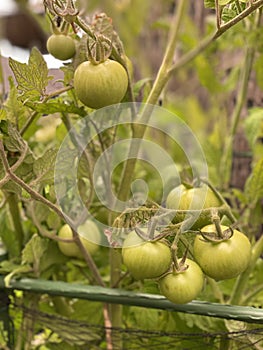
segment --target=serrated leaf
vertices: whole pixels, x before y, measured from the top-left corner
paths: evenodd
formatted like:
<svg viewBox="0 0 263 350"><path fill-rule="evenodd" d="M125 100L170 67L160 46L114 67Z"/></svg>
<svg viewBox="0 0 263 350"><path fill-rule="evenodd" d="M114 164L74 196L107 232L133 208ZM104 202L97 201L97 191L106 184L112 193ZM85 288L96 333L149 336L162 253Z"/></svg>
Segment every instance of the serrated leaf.
<svg viewBox="0 0 263 350"><path fill-rule="evenodd" d="M105 14L103 12L102 14L96 15L92 24L92 27L96 35L102 35L107 38L111 39L113 34L113 28L112 19Z"/></svg>
<svg viewBox="0 0 263 350"><path fill-rule="evenodd" d="M9 57L9 65L13 72L16 80L18 84L18 89L22 96L22 100L25 101L28 97L32 100L39 100L45 93L45 89L50 79L48 75L48 70L47 65L43 57L38 49L34 47L31 52L29 59L28 64L19 62Z"/></svg>
<svg viewBox="0 0 263 350"><path fill-rule="evenodd" d="M55 161L57 154L57 150L55 149L48 149L44 154L44 155L36 160L33 165L33 171L36 176L36 178L32 183L32 184L36 184L45 182L45 184L49 183L53 183L54 177L54 167Z"/></svg>
<svg viewBox="0 0 263 350"><path fill-rule="evenodd" d="M226 22L230 21L231 20L237 16L238 14L238 13L235 8L224 7L222 12L222 16L221 16L223 21Z"/></svg>
<svg viewBox="0 0 263 350"><path fill-rule="evenodd" d="M22 252L22 264L25 265L32 265L35 273L40 273L40 261L48 246L48 240L45 239L41 237L36 234L35 233L27 243Z"/></svg>
<svg viewBox="0 0 263 350"><path fill-rule="evenodd" d="M244 125L246 136L250 146L252 149L255 144L258 138L263 136L263 109L261 108L256 108L252 110L251 109L249 117L245 120Z"/></svg>
<svg viewBox="0 0 263 350"><path fill-rule="evenodd" d="M14 124L8 121L4 125L4 142L5 148L13 154L9 157L9 161L11 166L16 163L16 162L23 153L26 152L22 163L16 170L16 175L20 177L25 181L28 181L32 176L32 168L34 160L33 154L22 137ZM4 186L14 186L17 188L17 185L10 183ZM17 193L17 190L13 191Z"/></svg>
<svg viewBox="0 0 263 350"><path fill-rule="evenodd" d="M84 108L80 108L71 103L71 104L65 102L65 101L52 100L44 103L32 103L31 101L27 101L25 104L29 107L33 109L35 111L44 114L52 114L60 112L70 113L77 114L83 117L87 115L87 113Z"/></svg>
<svg viewBox="0 0 263 350"><path fill-rule="evenodd" d="M245 186L245 194L248 199L248 203L253 203L255 206L258 201L258 200L262 199L263 195L263 156L256 164L253 169L251 174L247 180Z"/></svg>
<svg viewBox="0 0 263 350"><path fill-rule="evenodd" d="M61 265L65 264L68 259L66 256L61 253L56 242L52 240L48 240L50 241L44 241L48 243L46 243L46 248L43 253L40 260L40 270L41 272L45 271L54 265Z"/></svg>
<svg viewBox="0 0 263 350"><path fill-rule="evenodd" d="M205 8L209 8L214 9L215 7L215 0L204 0L204 4Z"/></svg>
<svg viewBox="0 0 263 350"><path fill-rule="evenodd" d="M26 142L23 139L18 131L16 127L13 123L9 122L7 122L6 127L7 125L7 130L6 134L4 138L4 143L6 148L11 152L16 152L23 153L23 152L27 146Z"/></svg>
<svg viewBox="0 0 263 350"><path fill-rule="evenodd" d="M13 79L13 77L9 77L9 90L8 97L4 105L4 108L6 112L6 119L10 121L14 124L18 125L22 122L27 118L27 110L26 108L19 99L19 95Z"/></svg>

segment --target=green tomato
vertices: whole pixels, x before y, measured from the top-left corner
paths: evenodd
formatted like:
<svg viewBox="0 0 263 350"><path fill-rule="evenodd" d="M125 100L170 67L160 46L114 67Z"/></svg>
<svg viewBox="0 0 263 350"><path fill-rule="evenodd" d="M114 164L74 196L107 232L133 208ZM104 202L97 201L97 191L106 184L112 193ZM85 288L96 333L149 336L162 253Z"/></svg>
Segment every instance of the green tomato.
<svg viewBox="0 0 263 350"><path fill-rule="evenodd" d="M166 206L168 209L183 210L198 210L206 209L214 207L220 207L222 204L218 198L208 186L204 185L200 187L190 188L186 188L183 184L170 191L167 197L166 202ZM211 223L211 214L207 213L201 212L198 217L194 217L189 227L187 228L197 229ZM184 220L186 216L185 214L180 214L176 213L174 220L176 222L180 222Z"/></svg>
<svg viewBox="0 0 263 350"><path fill-rule="evenodd" d="M184 304L189 302L196 298L202 290L204 282L204 277L202 271L198 265L193 261L187 258L185 263L189 267L184 271L178 272L176 271L169 273L163 277L158 281L160 291L167 299L176 304Z"/></svg>
<svg viewBox="0 0 263 350"><path fill-rule="evenodd" d="M242 233L235 229L232 237L224 241L220 241L216 243L204 240L202 237L196 236L194 243L194 257L206 275L216 280L221 280L234 278L244 271L248 266L251 256L251 245L249 239ZM202 228L202 233L216 232L215 226L213 225L208 225ZM222 231L226 230L228 226L221 225Z"/></svg>
<svg viewBox="0 0 263 350"><path fill-rule="evenodd" d="M86 222L79 226L77 231L80 236L80 239L86 250L92 255L96 253L99 248L100 240L101 242L101 237L100 232L97 226L93 221L89 220L86 221ZM82 253L81 253L79 257L82 257Z"/></svg>
<svg viewBox="0 0 263 350"><path fill-rule="evenodd" d="M73 57L74 56L76 51L74 39L73 39L69 36L62 34L52 34L48 39L46 44L48 52L54 57L60 60L64 61L69 59Z"/></svg>
<svg viewBox="0 0 263 350"><path fill-rule="evenodd" d="M96 253L99 247L100 237L100 233L96 224L90 220L87 220L84 224L79 226L77 231L80 236L80 240L87 251L92 255ZM79 258L83 258L83 255L78 246L75 242L66 242L58 241L58 246L61 252L65 255L71 257ZM58 237L65 239L73 239L73 234L72 230L68 224L64 224L61 228L58 233Z"/></svg>
<svg viewBox="0 0 263 350"><path fill-rule="evenodd" d="M145 241L139 237L135 231L131 231L126 238L123 245L122 252L123 263L131 273L134 278L139 280L142 279L147 279L156 278L160 276L168 270L170 266L172 261L170 248L164 242L160 241Z"/></svg>
<svg viewBox="0 0 263 350"><path fill-rule="evenodd" d="M88 61L81 63L77 68L74 74L74 85L76 94L82 103L91 108L96 109L102 108L106 106L118 103L122 100L127 90L128 84L128 77L125 69L119 62L108 59L102 63L96 64L96 65Z"/></svg>

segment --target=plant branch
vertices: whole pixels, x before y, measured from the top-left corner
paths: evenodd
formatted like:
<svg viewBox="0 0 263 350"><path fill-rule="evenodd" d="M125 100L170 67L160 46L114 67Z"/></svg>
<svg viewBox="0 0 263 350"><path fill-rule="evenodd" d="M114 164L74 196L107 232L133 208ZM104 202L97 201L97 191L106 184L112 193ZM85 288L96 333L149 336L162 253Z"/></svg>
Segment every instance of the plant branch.
<svg viewBox="0 0 263 350"><path fill-rule="evenodd" d="M263 0L259 0L254 2L247 8L234 18L226 23L220 26L212 35L208 36L201 41L198 46L197 46L185 54L173 64L173 65L169 70L169 75L173 75L176 71L191 61L196 57L203 51L213 42L226 32L229 29L234 26L242 20L248 16L256 10L263 6Z"/></svg>
<svg viewBox="0 0 263 350"><path fill-rule="evenodd" d="M73 88L72 86L67 86L52 92L44 97L42 101L41 102L42 104L47 102L50 99L67 91ZM27 130L35 119L39 114L39 112L35 111L34 111L30 117L20 131L20 134L23 135Z"/></svg>
<svg viewBox="0 0 263 350"><path fill-rule="evenodd" d="M245 54L245 58L241 73L240 82L240 86L237 97L237 101L231 117L231 123L230 132L226 139L223 152L222 153L222 157L220 163L220 172L222 180L222 185L227 186L230 179L231 170L232 164L232 151L234 138L236 134L237 129L240 119L242 110L246 101L248 86L249 77L251 72L255 51L254 47L247 47Z"/></svg>
<svg viewBox="0 0 263 350"><path fill-rule="evenodd" d="M85 205L88 209L92 202L94 194L94 189L92 173L93 165L93 161L92 157L88 152L87 150L83 148L79 140L74 128L72 128L72 125L70 119L67 114L68 113L62 113L62 120L67 130L70 131L70 136L72 141L78 148L78 149L82 150L87 162L89 171L88 172L88 177L90 184L90 188L88 197L85 201ZM85 220L81 216L80 220Z"/></svg>
<svg viewBox="0 0 263 350"><path fill-rule="evenodd" d="M24 237L24 233L22 225L21 220L20 210L18 204L18 199L16 194L14 193L6 193L6 199L8 204L14 227L15 240L17 241L19 247L19 251L21 251L23 246Z"/></svg>
<svg viewBox="0 0 263 350"><path fill-rule="evenodd" d="M162 91L169 79L169 75L167 73L173 61L174 53L178 38L178 34L186 4L186 0L180 0L177 6L177 10L174 16L168 42L166 51L163 60L152 88L140 117L140 124L133 125L133 138L138 140L142 139L146 130L148 122L155 104L156 104ZM123 201L127 200L130 190L130 185L132 181L133 173L135 167L140 146L140 141L132 143L129 152L128 158L126 162L122 174L119 189L118 198Z"/></svg>

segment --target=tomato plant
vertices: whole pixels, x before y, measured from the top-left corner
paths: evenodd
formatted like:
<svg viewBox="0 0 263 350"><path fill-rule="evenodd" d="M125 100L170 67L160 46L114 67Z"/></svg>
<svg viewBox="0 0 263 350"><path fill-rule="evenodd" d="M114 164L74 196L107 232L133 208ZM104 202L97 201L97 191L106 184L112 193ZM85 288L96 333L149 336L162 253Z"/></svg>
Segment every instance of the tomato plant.
<svg viewBox="0 0 263 350"><path fill-rule="evenodd" d="M48 39L46 44L48 52L53 56L58 59L63 61L67 60L71 58L75 55L75 51L76 52L74 39L67 35L63 34L52 34Z"/></svg>
<svg viewBox="0 0 263 350"><path fill-rule="evenodd" d="M219 198L213 192L208 186L204 185L198 187L188 188L183 185L180 185L171 190L168 195L166 199L166 207L170 209L181 210L187 211L188 210L199 210L206 209L214 207L220 207L222 204ZM191 227L193 229L199 228L211 222L211 213L207 213L201 212ZM181 221L185 218L185 214L176 213L175 217L175 221L177 222Z"/></svg>
<svg viewBox="0 0 263 350"><path fill-rule="evenodd" d="M251 245L249 239L244 234L237 230L233 230L233 234L230 238L217 241L210 241L198 236L195 238L194 247L194 255L196 260L206 275L217 280L231 279L237 276L247 268L250 261L251 253ZM208 225L203 227L201 231L203 234L214 233L215 235L216 230L215 225ZM229 228L227 226L221 225L221 229L223 232Z"/></svg>
<svg viewBox="0 0 263 350"><path fill-rule="evenodd" d="M95 223L88 219L86 222L78 227L78 232L80 240L84 247L90 254L94 255L98 251L99 247L100 237L100 233ZM58 241L59 248L63 254L70 257L83 258L83 255L78 245L74 242L68 242ZM64 224L60 229L58 233L58 237L66 240L73 240L73 234L72 230L68 224Z"/></svg>
<svg viewBox="0 0 263 350"><path fill-rule="evenodd" d="M122 253L123 262L131 273L135 279L145 279L156 278L158 277L167 271L171 264L171 252L169 247L165 242L159 241L144 241L135 231L131 231L126 238L123 244Z"/></svg>
<svg viewBox="0 0 263 350"><path fill-rule="evenodd" d="M174 271L168 273L158 281L159 285L160 291L166 298L174 303L178 304L182 304L187 303L191 301L197 297L201 291L203 287L204 281L204 277L202 271L198 265L192 260L186 258L184 265L184 269L178 271L174 270Z"/></svg>
<svg viewBox="0 0 263 350"><path fill-rule="evenodd" d="M0 69L0 96L2 107L0 113L0 235L8 252L8 258L0 263L0 272L7 286L13 283L15 276L32 278L94 286L124 288L130 291L162 293L174 303L186 303L199 296L203 301L262 306L263 281L261 268L262 244L262 141L262 56L261 37L262 1L208 1L203 2L180 0L172 7L170 1L93 1L83 8L80 1L44 0L48 24L52 23L52 33L48 45L50 53L62 60L60 69L51 69L40 51L34 47L26 64L10 57ZM46 324L41 325L41 335L24 312L18 312L13 324L18 326L16 346L6 348L29 349L41 339L44 348L101 347L114 350L125 348L121 338L109 333L127 325L141 327L140 319L147 329L189 332L189 328L197 332L222 330L225 335L231 325L210 319L149 309L145 312L137 312L132 308L109 303L111 293L106 294L105 301L95 305L68 297L62 300L71 309L63 314L107 326L104 339L82 338L78 344L76 333L69 339L62 338L75 332L70 328L64 332L54 321L50 330ZM45 311L59 305L49 295L32 297L32 292L23 291L18 304ZM65 222L81 223L87 212L103 225L100 234L89 224L78 227L76 241L62 241L74 237L71 229ZM253 244L252 250L244 235L234 232L232 237L205 232L205 226L213 223L224 232L223 223L241 229ZM188 269L178 269L176 261L188 247L191 259L195 254L195 262L187 260ZM154 231L154 239L144 239L134 233L136 227L147 227ZM193 188L183 185L172 190L164 203L161 199L179 183L198 183L202 185ZM107 111L92 111L116 103L113 120ZM202 292L203 274L211 275ZM5 76L7 64L11 70L12 76ZM123 235L131 231L122 247ZM233 348L222 342L220 349ZM150 20L153 25L147 28L145 19ZM98 249L101 238L106 247ZM155 348L150 339L146 340L150 348ZM29 0L22 3L29 10ZM192 178L197 171L201 179Z"/></svg>
<svg viewBox="0 0 263 350"><path fill-rule="evenodd" d="M81 63L77 68L74 74L74 86L76 94L81 101L87 106L91 108L98 109L113 104L119 103L123 98L126 92L128 85L128 79L127 72L121 64L113 60L108 59L101 63L95 64L89 61Z"/></svg>

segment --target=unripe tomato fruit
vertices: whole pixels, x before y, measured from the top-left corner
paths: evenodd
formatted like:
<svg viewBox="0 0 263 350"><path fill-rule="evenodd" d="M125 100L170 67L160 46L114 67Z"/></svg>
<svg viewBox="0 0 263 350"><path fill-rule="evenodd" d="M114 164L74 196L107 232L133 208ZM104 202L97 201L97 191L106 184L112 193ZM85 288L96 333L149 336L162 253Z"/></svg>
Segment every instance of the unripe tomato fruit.
<svg viewBox="0 0 263 350"><path fill-rule="evenodd" d="M74 56L76 51L74 39L73 39L69 36L62 34L52 34L48 39L46 44L48 52L54 57L60 60L64 61L69 59L73 57Z"/></svg>
<svg viewBox="0 0 263 350"><path fill-rule="evenodd" d="M189 266L185 271L179 272L175 271L167 274L158 281L160 291L167 299L176 304L184 304L189 302L196 298L201 291L203 287L204 282L204 278L203 273L200 267L193 261L189 259L186 259L185 264Z"/></svg>
<svg viewBox="0 0 263 350"><path fill-rule="evenodd" d="M99 247L98 242L99 244L100 238L100 233L96 224L90 220L88 220L83 224L78 227L78 232L80 236L80 240L87 251L92 255L96 253ZM83 255L80 250L79 246L74 242L68 242L58 241L58 246L61 252L65 255L71 257L79 258L83 258ZM73 239L73 234L72 230L68 224L64 224L60 229L58 233L58 237L65 239Z"/></svg>
<svg viewBox="0 0 263 350"><path fill-rule="evenodd" d="M204 185L200 187L187 188L183 185L181 185L171 190L167 197L166 202L166 206L168 209L183 210L200 210L215 207L220 207L222 204L218 198L208 186ZM203 213L201 212L197 218L193 218L193 221L188 228L195 229L200 228L206 225L211 222L211 213ZM175 222L179 222L185 220L185 214L176 214L174 220Z"/></svg>
<svg viewBox="0 0 263 350"><path fill-rule="evenodd" d="M95 65L89 61L85 61L78 66L74 74L74 86L76 94L82 103L91 108L96 109L102 108L106 106L118 103L122 100L127 90L128 84L128 79L127 72L121 64L108 58L106 61Z"/></svg>
<svg viewBox="0 0 263 350"><path fill-rule="evenodd" d="M139 280L142 279L147 279L156 278L160 276L168 270L170 266L172 261L170 248L162 241L145 241L139 237L135 231L131 231L128 235L124 241L122 251L122 256L124 264L131 273L134 278Z"/></svg>
<svg viewBox="0 0 263 350"><path fill-rule="evenodd" d="M251 245L249 239L242 233L235 229L232 237L227 240L218 242L217 243L204 240L202 237L196 236L194 243L194 255L195 259L206 275L216 280L221 280L234 278L244 271L248 266L251 256ZM216 232L214 224L205 226L201 230L203 233ZM228 226L221 225L222 231L226 230Z"/></svg>

